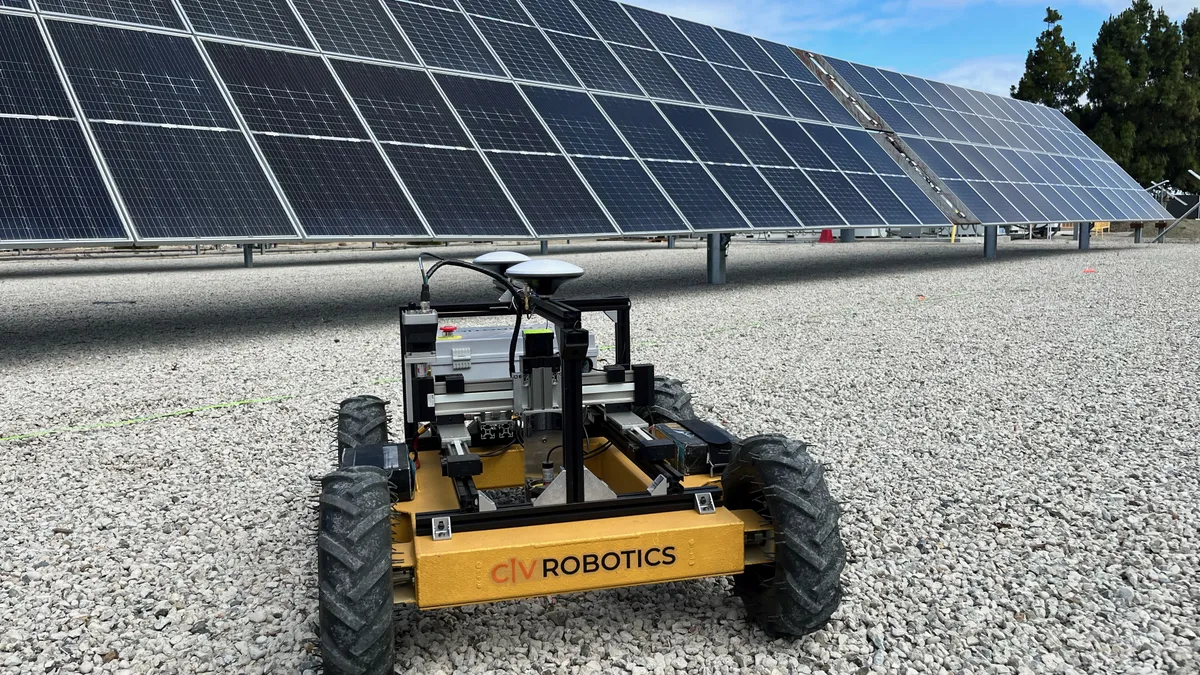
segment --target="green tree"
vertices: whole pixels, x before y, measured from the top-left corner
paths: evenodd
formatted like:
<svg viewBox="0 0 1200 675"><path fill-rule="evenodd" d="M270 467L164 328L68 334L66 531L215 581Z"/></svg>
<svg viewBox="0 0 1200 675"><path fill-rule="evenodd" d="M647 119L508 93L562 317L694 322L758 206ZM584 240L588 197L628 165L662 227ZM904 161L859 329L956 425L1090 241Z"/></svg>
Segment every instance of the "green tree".
<svg viewBox="0 0 1200 675"><path fill-rule="evenodd" d="M1196 39L1185 43L1183 27L1171 20L1163 10L1155 10L1149 0L1134 0L1131 7L1105 21L1101 28L1085 70L1088 82L1087 103L1079 118L1082 127L1092 139L1137 180L1146 183L1167 179L1181 186L1189 182L1187 173L1197 149L1195 127L1200 120L1200 88L1194 75L1188 76L1189 50L1195 51ZM1193 19L1190 30L1200 29L1200 19Z"/></svg>
<svg viewBox="0 0 1200 675"><path fill-rule="evenodd" d="M1069 44L1065 40L1061 23L1063 16L1056 10L1047 6L1045 21L1047 27L1037 39L1035 48L1028 52L1025 71L1019 83L1011 88L1011 97L1056 108L1069 115L1075 115L1087 86L1080 67L1081 59L1073 42Z"/></svg>

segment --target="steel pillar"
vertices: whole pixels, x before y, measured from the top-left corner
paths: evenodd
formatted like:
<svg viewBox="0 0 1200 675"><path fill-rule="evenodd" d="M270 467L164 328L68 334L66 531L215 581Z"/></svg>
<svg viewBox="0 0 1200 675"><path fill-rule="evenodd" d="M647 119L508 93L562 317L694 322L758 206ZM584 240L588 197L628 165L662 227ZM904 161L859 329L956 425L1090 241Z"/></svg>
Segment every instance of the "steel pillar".
<svg viewBox="0 0 1200 675"><path fill-rule="evenodd" d="M1134 232L1134 244L1142 244L1143 224L1139 223L1136 223L1131 226Z"/></svg>
<svg viewBox="0 0 1200 675"><path fill-rule="evenodd" d="M667 236L667 249L674 249L676 246L676 236Z"/></svg>
<svg viewBox="0 0 1200 675"><path fill-rule="evenodd" d="M549 245L548 240L540 240L540 255L547 255L549 252Z"/></svg>
<svg viewBox="0 0 1200 675"><path fill-rule="evenodd" d="M245 268L253 268L254 246L249 244L242 245L243 253L243 262Z"/></svg>
<svg viewBox="0 0 1200 675"><path fill-rule="evenodd" d="M709 233L707 237L707 282L711 285L722 285L726 283L726 252L722 244L723 235L719 233Z"/></svg>
<svg viewBox="0 0 1200 675"><path fill-rule="evenodd" d="M1079 250L1088 250L1090 247L1090 234L1093 224L1094 223L1083 223L1080 228L1078 244Z"/></svg>
<svg viewBox="0 0 1200 675"><path fill-rule="evenodd" d="M840 241L843 243L854 243L856 240L855 229L851 228L842 228L840 231Z"/></svg>
<svg viewBox="0 0 1200 675"><path fill-rule="evenodd" d="M997 251L998 229L998 225L986 225L984 228L984 257L989 260L997 258Z"/></svg>

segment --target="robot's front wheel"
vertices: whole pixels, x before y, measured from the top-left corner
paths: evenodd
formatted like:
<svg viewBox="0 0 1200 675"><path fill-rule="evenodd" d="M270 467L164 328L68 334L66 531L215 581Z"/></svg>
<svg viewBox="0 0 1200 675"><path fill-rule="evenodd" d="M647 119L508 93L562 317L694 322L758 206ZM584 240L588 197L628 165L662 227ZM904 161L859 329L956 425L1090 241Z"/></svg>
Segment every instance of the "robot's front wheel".
<svg viewBox="0 0 1200 675"><path fill-rule="evenodd" d="M336 471L323 478L320 502L318 545L319 617L321 650L326 675L382 675L394 672L394 628L393 624L391 500L385 472L373 467L355 466Z"/></svg>
<svg viewBox="0 0 1200 675"><path fill-rule="evenodd" d="M776 635L801 636L818 630L826 624L842 599L841 572L847 559L838 524L840 508L826 487L823 467L809 455L806 444L778 435L761 435L748 438L735 445L722 479L725 505L731 509L753 509L773 524L775 562L750 566L733 580L735 593L743 599L749 617L768 632Z"/></svg>

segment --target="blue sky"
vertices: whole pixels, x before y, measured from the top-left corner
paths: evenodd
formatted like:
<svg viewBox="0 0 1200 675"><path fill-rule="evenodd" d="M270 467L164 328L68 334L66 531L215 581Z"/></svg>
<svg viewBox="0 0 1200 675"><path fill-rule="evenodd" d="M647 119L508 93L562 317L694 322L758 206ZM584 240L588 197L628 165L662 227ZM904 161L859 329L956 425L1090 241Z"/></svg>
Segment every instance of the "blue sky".
<svg viewBox="0 0 1200 675"><path fill-rule="evenodd" d="M1002 94L1022 76L1026 54L1045 25L1041 21L1048 3L1065 15L1062 23L1067 40L1074 41L1086 60L1101 23L1111 14L1130 6L1129 0L1086 0L1071 2L1008 0L624 0L629 3L713 25L780 41L789 45L850 60ZM1195 0L1159 1L1174 19L1182 19L1195 4Z"/></svg>

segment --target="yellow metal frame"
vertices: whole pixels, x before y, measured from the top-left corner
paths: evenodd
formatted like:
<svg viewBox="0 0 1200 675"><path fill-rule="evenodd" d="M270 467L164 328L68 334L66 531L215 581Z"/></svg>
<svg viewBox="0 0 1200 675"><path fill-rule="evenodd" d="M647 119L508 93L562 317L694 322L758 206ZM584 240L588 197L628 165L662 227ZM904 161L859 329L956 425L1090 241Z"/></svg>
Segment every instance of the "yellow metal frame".
<svg viewBox="0 0 1200 675"><path fill-rule="evenodd" d="M597 589L631 586L741 573L746 565L771 562L770 537L746 537L749 532L770 532L770 525L751 510L733 511L723 508L704 516L692 510L456 533L449 540L435 541L430 536L414 537L416 514L459 508L451 480L441 475L439 453L421 452L414 500L395 504L393 524L393 568L407 573L397 577L413 580L396 586L393 595L396 603L413 603L422 608L436 608ZM620 450L610 449L586 461L587 468L620 494L646 489L653 481ZM524 449L516 445L500 455L482 458L484 470L474 481L479 489L525 486ZM686 487L697 487L719 480L706 475L686 477ZM590 450L606 445L606 438L590 439ZM472 449L475 453L487 454L488 448Z"/></svg>

